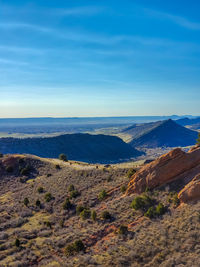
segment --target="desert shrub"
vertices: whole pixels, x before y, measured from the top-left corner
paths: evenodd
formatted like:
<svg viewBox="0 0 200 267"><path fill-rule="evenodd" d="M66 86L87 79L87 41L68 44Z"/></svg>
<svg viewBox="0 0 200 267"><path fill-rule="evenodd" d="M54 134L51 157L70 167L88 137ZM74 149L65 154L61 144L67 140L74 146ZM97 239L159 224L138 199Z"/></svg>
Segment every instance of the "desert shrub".
<svg viewBox="0 0 200 267"><path fill-rule="evenodd" d="M20 241L17 237L14 243L16 247L20 247Z"/></svg>
<svg viewBox="0 0 200 267"><path fill-rule="evenodd" d="M120 189L121 192L124 193L125 193L125 192L127 188L125 185L122 185Z"/></svg>
<svg viewBox="0 0 200 267"><path fill-rule="evenodd" d="M74 254L85 250L85 247L82 241L83 240L76 240L75 242L68 245L67 246L65 249L65 253L67 257L68 256L74 255Z"/></svg>
<svg viewBox="0 0 200 267"><path fill-rule="evenodd" d="M154 201L154 199L153 199L149 196L147 194L143 194L143 195L137 197L132 201L131 206L133 209L137 210L141 210L145 211L153 205Z"/></svg>
<svg viewBox="0 0 200 267"><path fill-rule="evenodd" d="M14 171L13 167L11 166L7 166L6 168L6 172L11 173Z"/></svg>
<svg viewBox="0 0 200 267"><path fill-rule="evenodd" d="M97 214L95 210L92 210L91 215L92 220L95 221L96 221L97 217Z"/></svg>
<svg viewBox="0 0 200 267"><path fill-rule="evenodd" d="M166 207L161 203L159 203L156 208L156 215L161 216L159 215L163 215L166 211Z"/></svg>
<svg viewBox="0 0 200 267"><path fill-rule="evenodd" d="M47 176L48 177L52 176L52 174L50 173L48 173Z"/></svg>
<svg viewBox="0 0 200 267"><path fill-rule="evenodd" d="M84 207L80 205L79 204L76 208L76 214L78 215L86 208Z"/></svg>
<svg viewBox="0 0 200 267"><path fill-rule="evenodd" d="M107 211L103 211L101 214L102 219L107 220L111 219L111 214Z"/></svg>
<svg viewBox="0 0 200 267"><path fill-rule="evenodd" d="M61 169L60 165L56 164L55 167L55 168L59 170L60 169Z"/></svg>
<svg viewBox="0 0 200 267"><path fill-rule="evenodd" d="M71 192L75 190L75 188L73 184L72 184L68 186L68 191Z"/></svg>
<svg viewBox="0 0 200 267"><path fill-rule="evenodd" d="M37 207L41 207L41 203L40 200L36 200L36 205Z"/></svg>
<svg viewBox="0 0 200 267"><path fill-rule="evenodd" d="M127 177L130 179L136 172L136 170L132 168L130 169L129 169L127 173Z"/></svg>
<svg viewBox="0 0 200 267"><path fill-rule="evenodd" d="M124 225L120 225L118 232L118 233L122 235L126 235L128 232L128 227Z"/></svg>
<svg viewBox="0 0 200 267"><path fill-rule="evenodd" d="M156 211L154 207L153 206L151 207L147 210L148 211L144 213L144 216L151 218L151 219L156 217Z"/></svg>
<svg viewBox="0 0 200 267"><path fill-rule="evenodd" d="M66 162L68 161L66 154L63 154L63 153L59 155L59 159Z"/></svg>
<svg viewBox="0 0 200 267"><path fill-rule="evenodd" d="M63 204L63 208L64 210L68 210L72 208L72 204L69 199L68 197Z"/></svg>
<svg viewBox="0 0 200 267"><path fill-rule="evenodd" d="M75 198L79 196L81 194L76 190L74 190L70 192L70 198Z"/></svg>
<svg viewBox="0 0 200 267"><path fill-rule="evenodd" d="M155 207L150 207L144 215L147 217L151 218L155 218L160 216L164 214L166 211L167 210L165 206L161 203L160 203Z"/></svg>
<svg viewBox="0 0 200 267"><path fill-rule="evenodd" d="M30 174L31 168L31 167L27 165L26 167L21 169L20 171L20 175L24 176L28 176Z"/></svg>
<svg viewBox="0 0 200 267"><path fill-rule="evenodd" d="M64 225L64 221L65 222L63 218L59 221L60 228L61 226L63 229Z"/></svg>
<svg viewBox="0 0 200 267"><path fill-rule="evenodd" d="M46 202L50 202L53 198L51 194L52 193L46 193L45 196L45 200Z"/></svg>
<svg viewBox="0 0 200 267"><path fill-rule="evenodd" d="M37 193L43 193L44 192L44 188L43 187L39 187L37 191L39 192Z"/></svg>
<svg viewBox="0 0 200 267"><path fill-rule="evenodd" d="M105 190L104 189L99 193L98 198L100 201L104 200L107 196L107 194Z"/></svg>
<svg viewBox="0 0 200 267"><path fill-rule="evenodd" d="M168 199L168 202L173 204L175 206L173 207L177 207L180 203L180 200L178 198L178 194L175 192L170 192Z"/></svg>
<svg viewBox="0 0 200 267"><path fill-rule="evenodd" d="M24 205L27 206L28 206L29 202L29 200L26 196L26 198L24 198Z"/></svg>
<svg viewBox="0 0 200 267"><path fill-rule="evenodd" d="M89 209L85 209L80 213L80 217L84 220L89 219L91 215L91 211Z"/></svg>

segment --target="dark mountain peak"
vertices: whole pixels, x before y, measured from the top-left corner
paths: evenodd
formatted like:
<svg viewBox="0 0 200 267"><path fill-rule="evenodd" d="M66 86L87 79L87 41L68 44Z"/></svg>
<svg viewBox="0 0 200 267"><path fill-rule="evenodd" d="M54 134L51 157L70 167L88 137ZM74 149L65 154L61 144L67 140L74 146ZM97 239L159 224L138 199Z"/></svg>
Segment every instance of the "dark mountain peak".
<svg viewBox="0 0 200 267"><path fill-rule="evenodd" d="M150 147L170 147L185 146L194 145L196 141L197 137L197 132L193 131L182 126L178 124L174 121L170 119L169 119L159 123L138 137L134 138L133 136L133 140L129 143L137 147L141 146Z"/></svg>

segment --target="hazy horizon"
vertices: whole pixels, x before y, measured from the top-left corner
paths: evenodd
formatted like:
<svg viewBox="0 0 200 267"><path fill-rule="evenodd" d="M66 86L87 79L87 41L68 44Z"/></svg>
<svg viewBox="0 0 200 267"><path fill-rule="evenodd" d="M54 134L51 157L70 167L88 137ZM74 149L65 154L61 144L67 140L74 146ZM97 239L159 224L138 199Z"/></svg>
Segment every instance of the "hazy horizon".
<svg viewBox="0 0 200 267"><path fill-rule="evenodd" d="M117 1L95 1L89 0L83 1L43 1L31 2L23 0L15 0L8 2L0 0L0 32L1 36L0 53L0 118L35 117L101 117L134 116L153 114L158 116L174 114L190 114L195 116L199 114L200 82L200 20L199 15L200 1L191 1L191 2L176 0L172 2L155 0Z"/></svg>

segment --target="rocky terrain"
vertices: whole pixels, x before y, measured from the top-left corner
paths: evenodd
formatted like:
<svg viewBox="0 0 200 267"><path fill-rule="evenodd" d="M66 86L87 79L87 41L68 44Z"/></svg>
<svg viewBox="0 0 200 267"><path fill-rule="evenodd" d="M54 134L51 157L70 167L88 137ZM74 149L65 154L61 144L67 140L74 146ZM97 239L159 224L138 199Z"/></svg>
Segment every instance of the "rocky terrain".
<svg viewBox="0 0 200 267"><path fill-rule="evenodd" d="M174 120L169 119L169 120L145 124L143 125L133 126L133 128L129 127L125 132L132 135L132 140L128 143L135 147L144 147L148 148L165 147L183 147L193 145L195 145L198 134L197 132L186 128L178 124Z"/></svg>
<svg viewBox="0 0 200 267"><path fill-rule="evenodd" d="M10 153L31 154L43 157L57 158L61 153L65 153L70 160L77 160L87 162L96 162L103 163L118 162L122 160L127 160L138 156L142 154L142 153L135 149L118 137L105 135L77 134L66 134L53 137L33 138L0 138L0 151L3 153Z"/></svg>
<svg viewBox="0 0 200 267"><path fill-rule="evenodd" d="M35 156L21 155L1 155L0 164L0 266L111 266L156 267L189 266L200 267L200 192L199 188L200 160L200 147L196 146L187 153L176 149L145 165L141 161L132 165L112 165L90 164L72 161L66 162L56 159L40 158Z"/></svg>

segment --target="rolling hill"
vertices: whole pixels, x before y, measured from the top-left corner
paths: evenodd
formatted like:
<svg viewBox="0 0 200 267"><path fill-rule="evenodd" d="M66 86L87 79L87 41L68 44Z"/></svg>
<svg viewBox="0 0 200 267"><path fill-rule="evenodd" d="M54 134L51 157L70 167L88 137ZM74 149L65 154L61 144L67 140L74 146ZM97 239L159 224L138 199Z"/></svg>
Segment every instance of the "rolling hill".
<svg viewBox="0 0 200 267"><path fill-rule="evenodd" d="M133 139L129 142L132 146L137 147L146 147L150 148L161 147L170 147L185 146L194 145L196 142L197 136L197 132L193 131L182 126L178 124L174 121L170 119L165 121L153 123L141 126L141 128L139 127L131 129L129 127L129 134L131 130L132 132L132 137Z"/></svg>
<svg viewBox="0 0 200 267"><path fill-rule="evenodd" d="M107 163L129 159L140 155L141 153L128 144L127 144L118 137L103 135L77 134L67 134L54 137L34 138L24 138L20 139L16 138L0 138L0 149L1 153L10 153L33 154L41 157L56 158L62 153L67 154L68 158L72 160L76 160L94 163L95 162Z"/></svg>

